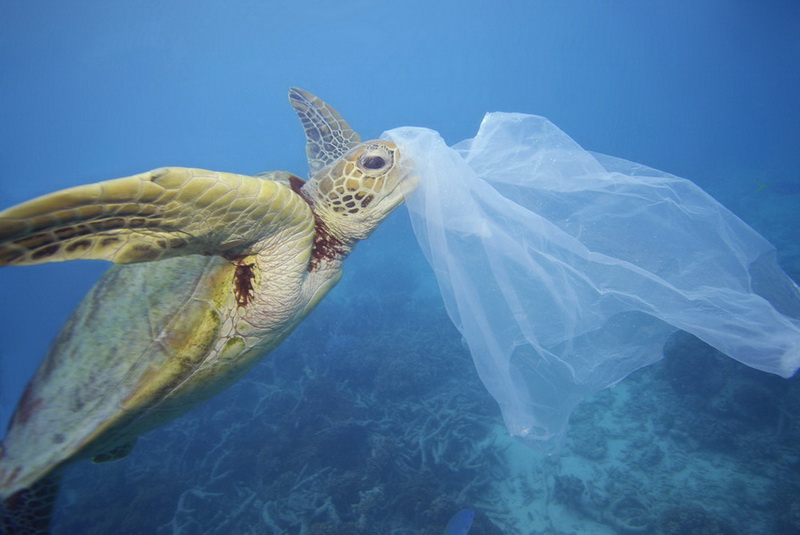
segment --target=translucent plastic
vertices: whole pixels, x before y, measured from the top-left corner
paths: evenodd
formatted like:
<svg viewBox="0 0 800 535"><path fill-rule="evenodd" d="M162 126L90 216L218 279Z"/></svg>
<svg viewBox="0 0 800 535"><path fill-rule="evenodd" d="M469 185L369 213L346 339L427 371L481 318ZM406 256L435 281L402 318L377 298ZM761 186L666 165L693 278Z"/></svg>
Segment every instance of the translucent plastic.
<svg viewBox="0 0 800 535"><path fill-rule="evenodd" d="M788 377L800 366L800 289L777 265L775 251L767 241L690 181L619 159L588 153L544 117L494 112L485 116L477 136L449 148L435 131L407 126L384 133L413 159L421 186L406 199L416 236L437 278L449 315L466 340L481 379L500 406L509 431L530 444L548 450L559 442L573 407L587 395L617 382L633 371L661 358L665 339L678 328L687 331L748 366Z"/></svg>

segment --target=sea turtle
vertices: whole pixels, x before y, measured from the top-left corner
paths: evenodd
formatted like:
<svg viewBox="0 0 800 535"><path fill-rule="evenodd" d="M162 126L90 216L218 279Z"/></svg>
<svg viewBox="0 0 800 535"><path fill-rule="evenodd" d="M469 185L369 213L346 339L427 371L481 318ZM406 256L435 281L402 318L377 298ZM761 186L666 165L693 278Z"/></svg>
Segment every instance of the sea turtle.
<svg viewBox="0 0 800 535"><path fill-rule="evenodd" d="M415 182L394 143L384 140L363 141L332 107L311 94L293 87L288 96L305 129L310 176L308 182L283 170L250 176L188 168L162 168L133 176L58 191L0 212L0 265L22 265L78 259L104 259L116 262L85 297L59 335L19 401L0 453L0 495L4 500L6 529L19 533L46 533L61 466L79 459L114 460L129 454L138 436L178 416L232 384L294 329L341 277L343 260L358 241L364 239L403 199Z"/></svg>

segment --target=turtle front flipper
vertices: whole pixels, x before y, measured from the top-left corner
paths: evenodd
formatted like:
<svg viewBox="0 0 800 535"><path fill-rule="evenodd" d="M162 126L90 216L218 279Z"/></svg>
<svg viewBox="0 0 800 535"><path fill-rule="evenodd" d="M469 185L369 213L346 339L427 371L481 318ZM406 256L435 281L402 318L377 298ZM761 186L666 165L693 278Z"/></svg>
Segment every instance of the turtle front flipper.
<svg viewBox="0 0 800 535"><path fill-rule="evenodd" d="M322 169L336 160L361 142L361 138L335 109L314 95L298 88L290 88L289 99L304 128L307 141L306 150L309 167L309 176L313 177Z"/></svg>
<svg viewBox="0 0 800 535"><path fill-rule="evenodd" d="M255 177L196 169L175 167L158 169L137 175L63 190L37 198L0 212L0 265L24 265L79 259L102 259L120 263L144 262L191 254L218 255L233 258L256 253L257 242L295 226L303 227L313 232L313 214L305 202L285 185Z"/></svg>

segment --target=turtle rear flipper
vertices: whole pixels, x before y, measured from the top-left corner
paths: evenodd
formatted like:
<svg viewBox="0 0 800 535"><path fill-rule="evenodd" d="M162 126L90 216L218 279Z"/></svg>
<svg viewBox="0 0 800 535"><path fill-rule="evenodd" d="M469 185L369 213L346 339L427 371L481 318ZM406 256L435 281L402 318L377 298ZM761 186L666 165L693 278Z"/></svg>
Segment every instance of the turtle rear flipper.
<svg viewBox="0 0 800 535"><path fill-rule="evenodd" d="M57 496L61 481L61 473L52 473L39 480L30 487L18 491L3 501L0 510L0 535L48 535L50 531L49 526L55 500Z"/></svg>
<svg viewBox="0 0 800 535"><path fill-rule="evenodd" d="M191 254L218 255L233 258L256 253L256 244L276 233L287 233L290 227L309 234L313 232L313 216L307 204L289 188L279 183L255 177L197 169L172 167L158 169L137 175L67 189L37 198L0 212L0 265L26 265L78 259L101 259L123 264L152 261Z"/></svg>
<svg viewBox="0 0 800 535"><path fill-rule="evenodd" d="M91 461L96 464L118 461L128 456L132 452L137 440L135 439L115 447L109 450L93 456Z"/></svg>

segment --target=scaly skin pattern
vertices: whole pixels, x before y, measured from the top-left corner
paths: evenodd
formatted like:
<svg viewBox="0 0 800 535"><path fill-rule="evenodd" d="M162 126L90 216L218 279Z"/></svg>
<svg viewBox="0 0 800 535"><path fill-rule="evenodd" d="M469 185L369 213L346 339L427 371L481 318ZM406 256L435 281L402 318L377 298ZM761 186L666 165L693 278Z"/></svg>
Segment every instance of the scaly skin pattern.
<svg viewBox="0 0 800 535"><path fill-rule="evenodd" d="M280 343L310 310L311 300L319 300L318 290L327 286L323 277L308 277L305 268L309 261L314 233L313 225L293 229L293 235L278 233L265 242L260 253L237 260L242 265L252 264L251 300L241 307L236 285L237 264L222 258L191 255L151 263L113 266L83 300L63 330L20 401L0 459L0 494L6 496L36 481L64 461L93 456L131 441L141 434L173 418L229 386L264 355ZM338 279L338 270L328 270L329 279Z"/></svg>
<svg viewBox="0 0 800 535"><path fill-rule="evenodd" d="M309 210L295 199L292 191L276 181L235 174L198 169L167 167L128 177L66 189L5 210L0 215L0 265L28 265L48 262L82 259L102 259L122 263L152 261L190 254L220 254L239 256L259 251L264 235L289 226L308 223ZM268 176L289 174L284 172L272 172Z"/></svg>

